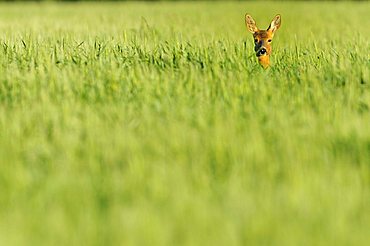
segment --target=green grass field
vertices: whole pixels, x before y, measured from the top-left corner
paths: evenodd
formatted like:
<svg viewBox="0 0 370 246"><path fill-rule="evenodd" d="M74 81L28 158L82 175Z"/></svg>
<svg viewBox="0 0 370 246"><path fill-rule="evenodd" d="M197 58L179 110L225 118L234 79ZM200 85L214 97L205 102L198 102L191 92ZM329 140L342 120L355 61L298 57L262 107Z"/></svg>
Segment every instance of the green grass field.
<svg viewBox="0 0 370 246"><path fill-rule="evenodd" d="M285 245L367 245L370 231L370 28L370 3L268 2L209 2L205 3L189 3L23 4L0 4L0 245ZM272 67L265 71L258 66L253 50L253 39L244 26L245 12L252 14L259 26L266 28L276 13L282 14L282 24L273 41Z"/></svg>

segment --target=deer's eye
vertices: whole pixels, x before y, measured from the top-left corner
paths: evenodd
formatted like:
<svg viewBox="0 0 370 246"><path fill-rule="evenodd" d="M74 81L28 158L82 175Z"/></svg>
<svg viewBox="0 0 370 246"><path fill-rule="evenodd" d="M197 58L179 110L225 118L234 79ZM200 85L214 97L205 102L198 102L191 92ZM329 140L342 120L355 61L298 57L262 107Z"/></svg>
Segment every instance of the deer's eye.
<svg viewBox="0 0 370 246"><path fill-rule="evenodd" d="M270 39L268 40L269 44L272 40Z"/></svg>
<svg viewBox="0 0 370 246"><path fill-rule="evenodd" d="M258 41L258 39L254 39L254 42L257 43Z"/></svg>

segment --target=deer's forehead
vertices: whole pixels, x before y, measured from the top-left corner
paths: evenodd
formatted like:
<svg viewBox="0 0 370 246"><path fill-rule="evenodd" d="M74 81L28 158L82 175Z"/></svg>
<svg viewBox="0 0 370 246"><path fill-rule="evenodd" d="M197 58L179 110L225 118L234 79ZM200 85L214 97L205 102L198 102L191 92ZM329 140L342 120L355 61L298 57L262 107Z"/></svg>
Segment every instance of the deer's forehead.
<svg viewBox="0 0 370 246"><path fill-rule="evenodd" d="M269 38L272 36L271 33L265 30L260 30L256 32L252 35L255 37L262 38L262 39Z"/></svg>

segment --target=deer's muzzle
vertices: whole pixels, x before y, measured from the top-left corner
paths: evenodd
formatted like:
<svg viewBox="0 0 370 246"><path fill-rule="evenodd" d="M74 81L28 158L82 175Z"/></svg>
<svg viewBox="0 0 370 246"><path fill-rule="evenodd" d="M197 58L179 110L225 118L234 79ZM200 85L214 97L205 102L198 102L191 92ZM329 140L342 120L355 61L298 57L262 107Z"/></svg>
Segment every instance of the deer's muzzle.
<svg viewBox="0 0 370 246"><path fill-rule="evenodd" d="M256 52L256 56L259 57L265 55L267 55L267 51L266 48L263 47L259 48Z"/></svg>

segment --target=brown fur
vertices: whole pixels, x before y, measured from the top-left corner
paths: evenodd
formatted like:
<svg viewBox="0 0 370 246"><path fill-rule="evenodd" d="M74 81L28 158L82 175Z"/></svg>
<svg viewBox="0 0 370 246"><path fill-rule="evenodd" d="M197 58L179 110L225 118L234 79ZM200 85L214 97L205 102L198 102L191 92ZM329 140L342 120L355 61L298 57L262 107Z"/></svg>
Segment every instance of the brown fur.
<svg viewBox="0 0 370 246"><path fill-rule="evenodd" d="M270 57L272 50L271 43L275 33L281 26L281 16L279 15L275 16L267 30L259 30L256 23L250 15L246 13L245 20L247 28L253 35L255 47L256 56L258 57L259 64L265 69L269 67L270 63Z"/></svg>

